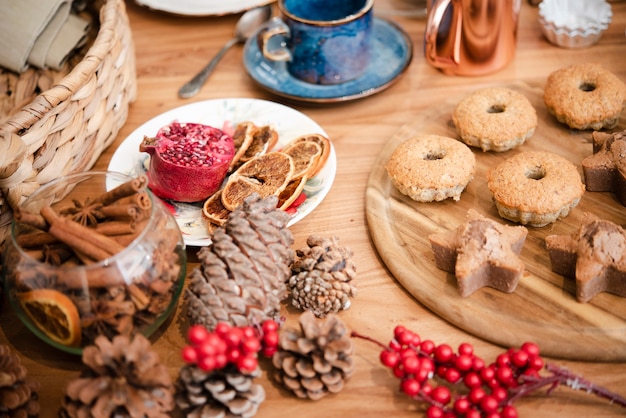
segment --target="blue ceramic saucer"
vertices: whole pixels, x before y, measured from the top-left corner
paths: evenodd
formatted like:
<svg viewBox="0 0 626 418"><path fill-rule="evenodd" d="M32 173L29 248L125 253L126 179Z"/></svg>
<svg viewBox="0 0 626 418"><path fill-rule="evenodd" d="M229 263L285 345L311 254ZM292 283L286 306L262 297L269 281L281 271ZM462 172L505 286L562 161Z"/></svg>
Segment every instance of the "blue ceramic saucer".
<svg viewBox="0 0 626 418"><path fill-rule="evenodd" d="M406 33L392 22L378 18L374 18L373 32L374 40L372 47L372 59L365 73L357 79L335 85L318 85L304 82L294 77L288 72L285 62L274 62L265 59L258 47L256 36L252 36L246 43L244 47L243 57L245 69L254 81L264 88L279 96L299 101L322 103L337 102L358 99L372 95L390 86L408 67L412 59L412 42Z"/></svg>

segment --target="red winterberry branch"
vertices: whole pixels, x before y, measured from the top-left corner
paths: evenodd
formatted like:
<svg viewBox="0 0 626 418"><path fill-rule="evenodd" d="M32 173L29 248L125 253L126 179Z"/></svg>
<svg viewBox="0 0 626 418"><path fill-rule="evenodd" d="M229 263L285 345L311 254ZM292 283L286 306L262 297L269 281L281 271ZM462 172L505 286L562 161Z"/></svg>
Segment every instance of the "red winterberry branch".
<svg viewBox="0 0 626 418"><path fill-rule="evenodd" d="M420 336L402 326L396 326L391 342L385 345L370 337L354 332L350 336L370 341L381 347L380 360L383 365L391 369L394 375L399 378L401 391L415 399L430 404L425 415L429 418L452 417L459 416L470 418L488 416L498 416L502 418L517 418L517 411L512 404L516 400L539 389L547 387L548 394L560 385L594 394L621 406L626 406L626 399L563 368L544 363L537 345L530 342L525 343L518 349L512 348L499 355L493 363L488 364L474 353L473 345L466 343L460 344L456 351L447 344L436 344L429 340L421 340ZM540 375L541 369L550 374Z"/></svg>
<svg viewBox="0 0 626 418"><path fill-rule="evenodd" d="M234 365L241 373L252 373L258 367L258 352L262 352L264 356L270 357L276 352L278 345L278 324L272 320L266 320L258 327L247 326L241 327L235 327L225 323L218 323L212 332L200 325L194 325L189 328L187 336L189 345L183 348L182 353L183 360L189 364L195 364L201 369L205 371L219 370L229 365Z"/></svg>

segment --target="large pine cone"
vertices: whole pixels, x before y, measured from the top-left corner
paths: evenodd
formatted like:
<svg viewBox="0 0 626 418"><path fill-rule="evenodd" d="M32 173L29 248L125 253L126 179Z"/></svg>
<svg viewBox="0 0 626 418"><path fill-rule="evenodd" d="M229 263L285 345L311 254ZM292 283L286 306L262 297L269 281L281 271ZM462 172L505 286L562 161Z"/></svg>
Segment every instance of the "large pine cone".
<svg viewBox="0 0 626 418"><path fill-rule="evenodd" d="M356 267L352 259L353 254L351 250L340 245L337 238L328 239L312 235L307 240L308 247L297 250L295 260L291 267L292 275L287 283L291 294L293 306L303 310L310 310L318 317L323 317L330 313L335 313L343 309L348 309L351 303L351 298L356 296L357 290L353 280L356 276Z"/></svg>
<svg viewBox="0 0 626 418"><path fill-rule="evenodd" d="M293 237L287 226L290 216L283 211L276 209L277 199L274 195L261 200L256 194L247 199L241 207L231 213L224 227L216 229L212 237L212 244L199 250L198 255L201 264L193 270L189 277L189 284L186 294L188 302L187 313L192 324L199 324L213 330L218 322L227 322L234 326L242 326L261 323L264 319L273 319L279 314L280 303L287 295L285 283L290 274L289 266L293 259L293 251L290 247L293 243Z"/></svg>
<svg viewBox="0 0 626 418"><path fill-rule="evenodd" d="M343 389L345 381L352 375L354 367L352 358L353 350L353 345L344 323L336 315L330 315L319 324L311 311L305 311L299 318L300 329L292 329L288 328L280 332L279 348L272 358L273 364L277 370L276 379L300 398L308 398L314 400L318 400L330 393L337 393Z"/></svg>
<svg viewBox="0 0 626 418"><path fill-rule="evenodd" d="M159 355L153 350L149 341L141 333L131 338L124 336L115 336L112 341L101 335L97 337L94 345L83 348L82 362L88 367L79 377L69 382L60 415L65 418L84 417L104 418L113 417L151 418L156 417L168 418L167 412L174 408L174 388L166 367L160 363Z"/></svg>
<svg viewBox="0 0 626 418"><path fill-rule="evenodd" d="M203 371L194 365L186 365L181 370L179 378L176 383L176 402L187 418L209 418L238 417L249 418L255 415L260 405L265 399L265 391L261 385L253 383L253 378L260 374L259 368L253 374L243 374L231 366L224 369L208 372Z"/></svg>
<svg viewBox="0 0 626 418"><path fill-rule="evenodd" d="M40 410L40 406L38 402L38 397L39 383L27 377L27 372L25 367L21 363L20 359L17 354L13 352L9 346L5 345L0 345L0 417L21 418L32 417L37 416Z"/></svg>

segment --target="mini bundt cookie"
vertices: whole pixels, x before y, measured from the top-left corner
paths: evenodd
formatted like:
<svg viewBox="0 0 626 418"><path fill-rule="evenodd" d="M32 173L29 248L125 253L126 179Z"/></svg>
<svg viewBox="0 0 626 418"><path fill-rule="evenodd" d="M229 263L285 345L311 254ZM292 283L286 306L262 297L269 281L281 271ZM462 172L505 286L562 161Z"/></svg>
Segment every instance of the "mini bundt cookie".
<svg viewBox="0 0 626 418"><path fill-rule="evenodd" d="M470 146L479 147L484 151L493 151L500 152L509 150L522 144L532 136L537 126L537 117L536 110L524 95L511 89L502 87L492 87L476 91L460 101L453 112L453 119L457 132L464 143Z"/></svg>
<svg viewBox="0 0 626 418"><path fill-rule="evenodd" d="M386 166L387 172L394 186L402 193L417 201L424 202L440 201L449 198L458 201L462 192L473 178L475 170L475 157L471 150L464 144L452 138L435 135L418 135L399 144L393 152Z"/></svg>
<svg viewBox="0 0 626 418"><path fill-rule="evenodd" d="M577 205L585 190L581 177L575 165L566 159L556 154L543 151L530 151L520 153L500 163L488 173L488 187L493 194L494 202L501 217L521 224L536 227L544 226L568 215L571 209Z"/></svg>
<svg viewBox="0 0 626 418"><path fill-rule="evenodd" d="M622 131L611 134L596 132L592 133L594 153L582 160L582 166L587 190L595 192L612 192L616 194L622 205L626 206L626 131Z"/></svg>
<svg viewBox="0 0 626 418"><path fill-rule="evenodd" d="M589 213L585 213L579 230L574 235L549 235L545 240L550 256L552 270L556 273L576 280L576 298L578 302L585 303L601 292L608 292L626 298L626 230L614 223L600 219Z"/></svg>
<svg viewBox="0 0 626 418"><path fill-rule="evenodd" d="M434 253L436 266L440 269L455 274L457 281L457 287L462 297L467 297L480 288L487 286L508 293L514 292L525 269L525 265L519 256L528 232L524 226L509 226L500 224L484 217L474 210L470 209L465 222L452 231L430 235L429 239Z"/></svg>
<svg viewBox="0 0 626 418"><path fill-rule="evenodd" d="M614 74L595 63L584 63L557 70L549 75L544 91L544 101L550 113L554 115L559 122L566 124L572 128L582 130L592 129L597 130L614 128L617 124L621 113L626 103L626 85Z"/></svg>

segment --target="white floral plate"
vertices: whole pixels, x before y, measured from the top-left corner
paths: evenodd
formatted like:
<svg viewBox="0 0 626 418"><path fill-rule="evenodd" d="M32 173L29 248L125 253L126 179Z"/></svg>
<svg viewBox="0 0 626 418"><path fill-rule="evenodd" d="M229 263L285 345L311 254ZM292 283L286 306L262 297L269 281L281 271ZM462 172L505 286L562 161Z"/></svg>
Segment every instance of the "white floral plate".
<svg viewBox="0 0 626 418"><path fill-rule="evenodd" d="M239 122L250 121L258 125L270 125L278 132L279 140L275 148L278 149L297 137L305 134L316 133L327 135L321 127L307 116L289 107L269 101L253 99L229 98L196 102L176 108L156 116L139 127L125 139L116 150L107 169L136 176L146 172L150 156L139 151L139 145L145 136L155 135L159 128L174 121L201 123L229 131ZM320 204L331 188L336 172L336 154L331 142L331 152L323 169L306 183L304 190L306 198L302 204L288 210L292 217L289 227L309 214ZM176 219L187 245L192 246L205 246L211 243L207 223L202 214L202 202L188 203L165 201Z"/></svg>
<svg viewBox="0 0 626 418"><path fill-rule="evenodd" d="M275 0L134 0L138 5L147 7L151 9L177 15L188 16L216 16L237 13L273 2Z"/></svg>

